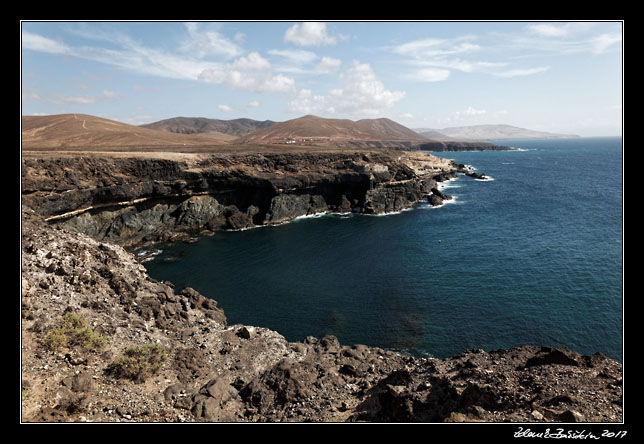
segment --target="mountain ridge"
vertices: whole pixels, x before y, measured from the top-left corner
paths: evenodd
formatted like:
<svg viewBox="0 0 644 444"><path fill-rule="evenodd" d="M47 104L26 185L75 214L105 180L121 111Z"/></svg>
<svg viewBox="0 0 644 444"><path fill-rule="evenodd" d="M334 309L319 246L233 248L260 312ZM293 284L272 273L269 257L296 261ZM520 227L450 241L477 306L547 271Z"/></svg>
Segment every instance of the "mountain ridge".
<svg viewBox="0 0 644 444"><path fill-rule="evenodd" d="M240 118L228 120L214 119L202 117L185 117L180 116L138 126L145 128L183 134L207 134L214 131L220 133L238 137L242 136L249 133L272 125L278 123L270 120L260 121L248 118Z"/></svg>
<svg viewBox="0 0 644 444"><path fill-rule="evenodd" d="M275 124L263 129L258 130L241 137L233 142L238 143L293 143L310 142L325 143L356 141L428 141L425 137L406 127L390 119L385 118L353 120L324 118L312 115L306 115L302 117Z"/></svg>
<svg viewBox="0 0 644 444"><path fill-rule="evenodd" d="M41 116L22 116L22 148L62 148L85 147L130 147L155 146L218 145L224 144L233 137L221 133L195 134L178 134L143 128L104 118L83 114L70 113Z"/></svg>

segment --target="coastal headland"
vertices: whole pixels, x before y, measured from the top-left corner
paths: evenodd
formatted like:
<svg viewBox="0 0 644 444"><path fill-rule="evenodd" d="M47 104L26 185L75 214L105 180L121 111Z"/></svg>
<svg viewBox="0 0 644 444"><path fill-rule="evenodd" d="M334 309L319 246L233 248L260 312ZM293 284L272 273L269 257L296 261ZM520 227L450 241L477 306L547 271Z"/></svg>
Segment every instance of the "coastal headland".
<svg viewBox="0 0 644 444"><path fill-rule="evenodd" d="M600 353L585 357L569 349L527 345L507 350L465 350L461 355L446 359L418 358L360 344L342 344L333 336L289 342L277 332L258 326L229 324L216 296L152 279L130 249L148 242L185 240L223 230L282 223L299 216L328 212L379 214L403 210L425 199L435 205L450 197L437 190L438 182L470 171L450 160L421 152L381 147L339 147L220 142L189 145L159 136L152 145L90 144L86 140L65 146L22 145L21 275L22 421L167 422L377 421L382 422L622 422L622 364ZM91 128L91 119L74 119L81 130ZM29 127L30 134L37 135L41 129Z"/></svg>

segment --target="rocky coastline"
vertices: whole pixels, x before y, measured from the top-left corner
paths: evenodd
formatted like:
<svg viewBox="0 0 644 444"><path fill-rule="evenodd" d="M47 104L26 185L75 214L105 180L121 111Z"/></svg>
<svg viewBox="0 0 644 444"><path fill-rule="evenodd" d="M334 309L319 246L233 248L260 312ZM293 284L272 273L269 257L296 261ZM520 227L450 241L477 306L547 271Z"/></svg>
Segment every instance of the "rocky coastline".
<svg viewBox="0 0 644 444"><path fill-rule="evenodd" d="M22 198L24 204L35 209L50 223L61 224L99 240L105 240L129 247L148 242L184 239L199 232L210 233L227 229L241 229L261 225L279 224L297 217L326 212L354 212L370 214L397 212L431 196L437 182L455 176L456 172L466 172L461 165L428 154L380 150L374 151L270 154L185 155L181 157L81 156L28 157L23 159Z"/></svg>
<svg viewBox="0 0 644 444"><path fill-rule="evenodd" d="M21 233L21 419L25 422L422 422L622 422L622 364L599 353L586 357L567 349L528 345L506 350L470 350L448 359L417 358L374 347L340 344L333 335L291 343L277 332L259 326L229 325L215 295L203 295L191 288L176 289L172 283L153 280L129 249L144 242L185 238L200 233L277 223L318 212L359 212L371 214L402 210L425 198L436 204L450 197L438 191L437 182L467 171L464 166L426 154L383 151L217 155L53 155L31 154L23 157Z"/></svg>

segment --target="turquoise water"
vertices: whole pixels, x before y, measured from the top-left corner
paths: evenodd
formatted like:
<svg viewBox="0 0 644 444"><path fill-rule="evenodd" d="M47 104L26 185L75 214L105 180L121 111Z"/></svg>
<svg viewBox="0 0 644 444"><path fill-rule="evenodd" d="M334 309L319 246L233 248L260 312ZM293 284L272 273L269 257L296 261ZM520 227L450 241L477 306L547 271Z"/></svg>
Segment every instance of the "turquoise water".
<svg viewBox="0 0 644 444"><path fill-rule="evenodd" d="M622 138L584 138L564 140L502 141L523 151L436 153L474 167L494 180L480 181L464 176L449 182L444 190L456 199L438 208L422 202L410 210L386 216L336 215L298 219L284 225L233 232L221 232L192 244L161 245L162 253L144 264L153 278L172 281L179 289L189 285L219 302L231 324L242 323L275 329L291 341L333 333L344 344L362 343L420 356L449 357L472 348L490 350L528 344L568 347L582 354L603 353L622 360L623 245L622 240L623 215Z"/></svg>

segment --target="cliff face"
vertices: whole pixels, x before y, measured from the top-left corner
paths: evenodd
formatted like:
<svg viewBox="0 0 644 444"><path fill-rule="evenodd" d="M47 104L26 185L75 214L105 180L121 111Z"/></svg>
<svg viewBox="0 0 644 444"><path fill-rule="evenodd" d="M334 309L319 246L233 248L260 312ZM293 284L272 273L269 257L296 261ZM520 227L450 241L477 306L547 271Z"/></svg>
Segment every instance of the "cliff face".
<svg viewBox="0 0 644 444"><path fill-rule="evenodd" d="M34 209L52 223L59 223L100 240L107 240L124 245L134 245L140 242L166 240L205 230L239 229L259 225L280 223L301 216L324 212L345 212L380 213L403 210L431 193L441 175L453 173L459 169L451 161L422 153L383 152L339 152L302 154L185 155L180 159L167 156L157 158L120 156L104 157L77 157L25 158L23 162L23 203Z"/></svg>

